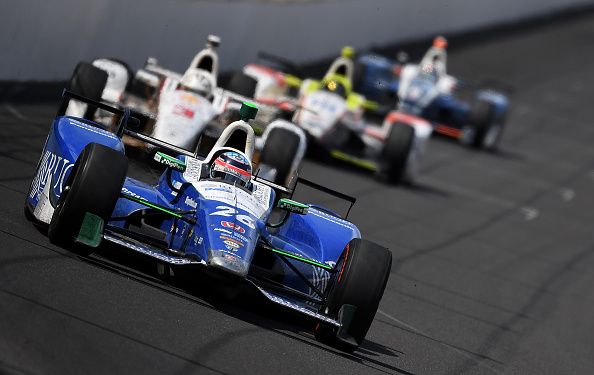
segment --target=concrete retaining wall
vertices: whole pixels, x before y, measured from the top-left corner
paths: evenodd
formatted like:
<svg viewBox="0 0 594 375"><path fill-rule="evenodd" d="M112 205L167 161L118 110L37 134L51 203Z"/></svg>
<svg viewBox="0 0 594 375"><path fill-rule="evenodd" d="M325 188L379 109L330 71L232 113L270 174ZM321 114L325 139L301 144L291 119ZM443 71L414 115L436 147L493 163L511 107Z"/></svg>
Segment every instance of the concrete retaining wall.
<svg viewBox="0 0 594 375"><path fill-rule="evenodd" d="M77 61L101 56L114 57L124 60L134 68L141 66L148 55L157 57L163 65L176 70L183 70L204 43L207 34L213 33L221 37L220 57L223 70L235 69L252 60L260 49L302 62L334 56L345 43L362 49L370 44L381 45L441 33L456 32L553 12L574 6L594 4L593 0L391 0L264 1L146 0L5 0L0 15L0 80L47 81L67 79Z"/></svg>

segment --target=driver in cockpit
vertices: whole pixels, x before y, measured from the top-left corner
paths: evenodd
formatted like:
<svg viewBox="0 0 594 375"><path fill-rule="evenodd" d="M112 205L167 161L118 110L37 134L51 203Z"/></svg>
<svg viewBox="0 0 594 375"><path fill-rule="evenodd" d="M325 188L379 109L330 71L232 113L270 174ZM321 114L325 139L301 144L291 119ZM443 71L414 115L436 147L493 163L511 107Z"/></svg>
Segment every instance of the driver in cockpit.
<svg viewBox="0 0 594 375"><path fill-rule="evenodd" d="M347 92L345 85L339 80L335 79L331 79L324 82L323 90L336 94L346 99L348 95Z"/></svg>
<svg viewBox="0 0 594 375"><path fill-rule="evenodd" d="M446 68L447 60L447 54L446 49L448 44L446 38L439 36L434 38L432 46L428 49L420 63L420 71L423 73L429 73L435 76L436 80L438 80L447 74Z"/></svg>
<svg viewBox="0 0 594 375"><path fill-rule="evenodd" d="M195 93L209 100L211 99L213 94L214 88L212 84L212 78L208 76L210 73L196 69L195 71L191 72L187 72L182 78L180 82L178 87L183 90Z"/></svg>
<svg viewBox="0 0 594 375"><path fill-rule="evenodd" d="M218 156L211 164L209 170L209 178L227 182L234 185L249 189L252 175L252 168L251 163L243 154L232 151L225 151Z"/></svg>

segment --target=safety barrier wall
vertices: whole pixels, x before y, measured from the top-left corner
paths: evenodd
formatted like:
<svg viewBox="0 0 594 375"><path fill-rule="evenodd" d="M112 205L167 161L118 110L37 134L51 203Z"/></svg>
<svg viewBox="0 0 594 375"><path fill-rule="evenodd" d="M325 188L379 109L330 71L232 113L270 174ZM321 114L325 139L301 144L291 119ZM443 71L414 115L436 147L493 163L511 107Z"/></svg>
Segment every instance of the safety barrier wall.
<svg viewBox="0 0 594 375"><path fill-rule="evenodd" d="M254 59L258 50L265 50L301 62L331 57L346 43L361 49L371 44L380 45L443 33L447 34L550 13L576 6L593 4L594 0L383 0L262 1L150 0L4 0L0 13L0 80L35 81L67 80L77 61L101 56L114 57L126 61L134 68L140 67L148 56L156 56L163 66L180 71L186 67L195 53L202 47L208 34L218 34L222 39L220 53L222 70L235 69Z"/></svg>

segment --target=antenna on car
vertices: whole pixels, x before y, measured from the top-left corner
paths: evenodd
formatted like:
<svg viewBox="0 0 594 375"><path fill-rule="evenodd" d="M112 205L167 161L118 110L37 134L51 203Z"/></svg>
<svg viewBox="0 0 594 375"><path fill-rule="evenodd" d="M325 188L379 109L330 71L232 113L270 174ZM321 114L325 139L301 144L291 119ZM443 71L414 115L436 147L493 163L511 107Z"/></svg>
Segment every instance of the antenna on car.
<svg viewBox="0 0 594 375"><path fill-rule="evenodd" d="M247 123L250 120L255 119L256 116L258 111L258 107L254 104L246 101L243 101L239 112L241 119Z"/></svg>

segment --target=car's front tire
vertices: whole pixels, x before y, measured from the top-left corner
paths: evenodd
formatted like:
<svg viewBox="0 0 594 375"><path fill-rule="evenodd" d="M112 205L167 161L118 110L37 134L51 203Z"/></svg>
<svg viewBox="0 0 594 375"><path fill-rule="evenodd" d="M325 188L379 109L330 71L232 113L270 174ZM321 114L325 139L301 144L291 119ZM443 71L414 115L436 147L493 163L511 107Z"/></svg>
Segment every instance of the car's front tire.
<svg viewBox="0 0 594 375"><path fill-rule="evenodd" d="M472 107L470 115L470 123L467 127L463 128L462 142L475 148L482 149L489 151L495 151L499 144L503 132L504 124L504 119L496 114L493 104L484 100L478 100Z"/></svg>
<svg viewBox="0 0 594 375"><path fill-rule="evenodd" d="M103 145L92 143L85 147L76 162L64 186L51 220L48 231L49 240L54 244L64 247L72 247L74 239L78 234L86 213L92 214L102 219L104 223L108 221L118 199L127 173L127 159L125 155ZM91 248L85 247L76 247L78 251L87 254L91 252Z"/></svg>
<svg viewBox="0 0 594 375"><path fill-rule="evenodd" d="M337 316L343 306L355 307L354 314L345 333L335 327L319 323L316 327L314 333L318 341L347 352L352 352L362 343L374 318L385 289L390 273L392 261L392 255L389 250L369 241L356 238L350 241L343 252L337 263L338 272L334 274L328 295L327 304L323 307L323 312L331 316Z"/></svg>
<svg viewBox="0 0 594 375"><path fill-rule="evenodd" d="M413 127L404 123L397 122L392 125L389 134L385 142L380 158L380 170L386 177L389 183L398 183L405 177L406 173L407 163L414 143L415 131Z"/></svg>

